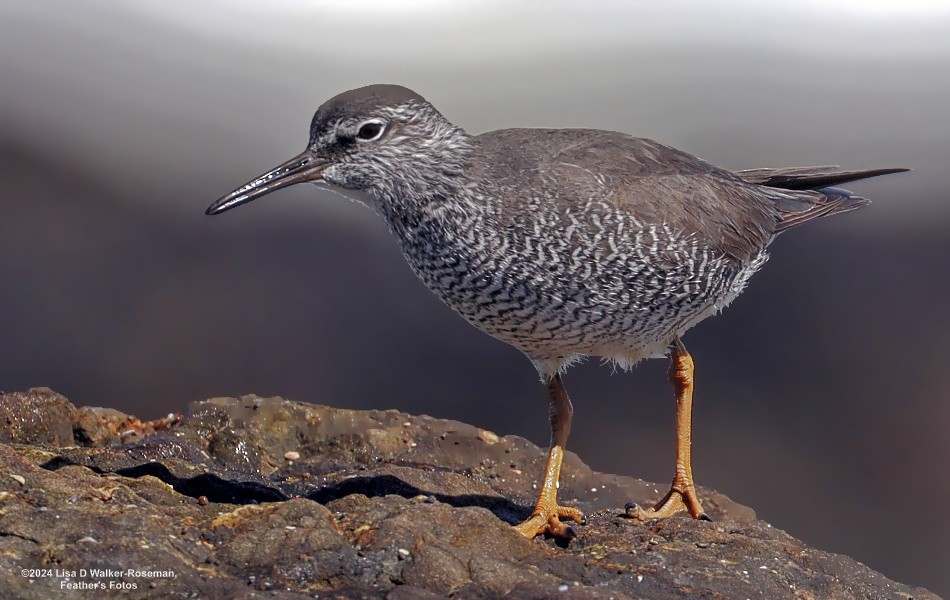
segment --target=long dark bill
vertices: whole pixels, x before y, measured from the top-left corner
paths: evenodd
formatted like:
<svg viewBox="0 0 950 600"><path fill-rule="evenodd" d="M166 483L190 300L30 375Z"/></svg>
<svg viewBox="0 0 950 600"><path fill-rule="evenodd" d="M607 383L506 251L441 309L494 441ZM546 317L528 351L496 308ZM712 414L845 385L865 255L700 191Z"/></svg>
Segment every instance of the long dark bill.
<svg viewBox="0 0 950 600"><path fill-rule="evenodd" d="M329 165L329 161L316 155L309 149L249 182L213 203L206 211L206 215L216 215L256 199L276 190L299 183L321 180L323 170Z"/></svg>

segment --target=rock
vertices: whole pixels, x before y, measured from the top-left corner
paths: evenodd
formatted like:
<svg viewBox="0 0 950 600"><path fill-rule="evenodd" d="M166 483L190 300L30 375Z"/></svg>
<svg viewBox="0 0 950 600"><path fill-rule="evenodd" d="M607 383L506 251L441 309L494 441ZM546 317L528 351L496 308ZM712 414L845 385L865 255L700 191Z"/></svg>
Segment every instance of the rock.
<svg viewBox="0 0 950 600"><path fill-rule="evenodd" d="M379 598L402 600L452 597L581 598L663 598L692 595L727 598L937 598L927 591L893 582L848 557L821 552L756 519L754 512L713 491L701 490L712 523L681 517L645 524L623 517L625 502L652 503L665 491L665 486L593 471L569 452L561 475L560 501L586 511L589 522L569 544L548 539L525 540L509 526L530 514L546 452L517 436L502 436L461 423L388 411L354 411L292 402L277 398L218 398L193 404L188 418L145 422L108 409L77 409L59 394L42 389L0 396L0 460L0 479L0 585L4 598L49 598L67 589L97 590L106 597Z"/></svg>
<svg viewBox="0 0 950 600"><path fill-rule="evenodd" d="M161 419L145 422L116 410L107 408L85 407L78 409L63 396L47 388L34 388L24 392L0 394L0 442L58 446L85 445L99 446L144 437L165 429L177 422L180 417L173 414Z"/></svg>
<svg viewBox="0 0 950 600"><path fill-rule="evenodd" d="M73 424L76 420L76 408L63 396L47 388L34 388L24 392L14 392L0 395L0 442L9 442L14 441L25 444L46 444L54 446L65 446L74 444Z"/></svg>

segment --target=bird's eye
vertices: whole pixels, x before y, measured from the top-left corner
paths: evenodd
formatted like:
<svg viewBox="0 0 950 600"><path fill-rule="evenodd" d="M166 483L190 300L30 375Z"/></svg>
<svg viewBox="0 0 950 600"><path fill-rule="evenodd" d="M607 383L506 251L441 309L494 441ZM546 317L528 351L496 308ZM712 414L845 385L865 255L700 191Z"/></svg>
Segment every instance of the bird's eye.
<svg viewBox="0 0 950 600"><path fill-rule="evenodd" d="M357 133L357 138L364 141L368 141L376 139L381 136L383 129L383 124L377 121L369 121L361 125Z"/></svg>

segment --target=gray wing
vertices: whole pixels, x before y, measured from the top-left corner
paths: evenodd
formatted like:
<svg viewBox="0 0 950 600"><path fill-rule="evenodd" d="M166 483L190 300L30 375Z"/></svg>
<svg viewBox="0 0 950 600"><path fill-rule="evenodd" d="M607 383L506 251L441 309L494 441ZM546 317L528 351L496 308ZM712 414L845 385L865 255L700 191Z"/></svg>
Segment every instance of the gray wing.
<svg viewBox="0 0 950 600"><path fill-rule="evenodd" d="M513 129L491 132L478 137L478 143L493 153L503 152L507 159L502 166L496 166L495 178L515 178L522 182L528 180L571 209L582 208L592 198L602 199L646 225L666 225L674 231L691 235L708 248L741 261L747 261L766 247L776 230L779 215L768 190L686 153L653 141L615 132L575 129Z"/></svg>

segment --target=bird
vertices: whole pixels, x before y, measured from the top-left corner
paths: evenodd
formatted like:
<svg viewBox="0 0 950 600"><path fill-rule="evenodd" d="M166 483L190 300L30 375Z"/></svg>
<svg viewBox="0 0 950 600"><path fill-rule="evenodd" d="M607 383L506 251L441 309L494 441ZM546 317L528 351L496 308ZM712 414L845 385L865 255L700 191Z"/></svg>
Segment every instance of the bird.
<svg viewBox="0 0 950 600"><path fill-rule="evenodd" d="M687 330L730 305L767 260L770 243L783 232L813 220L865 207L869 200L835 186L856 180L905 171L901 168L841 171L835 166L725 170L668 145L618 132L593 129L511 128L473 135L451 122L420 94L400 85L378 84L342 92L320 105L312 118L306 150L212 203L205 214L217 215L287 186L310 181L368 206L386 221L412 271L436 296L475 327L521 351L532 362L549 394L551 438L543 478L533 512L514 528L528 539L542 534L570 540L585 521L582 511L557 501L558 480L573 418L573 407L563 381L564 370L583 357L599 357L625 369L645 359L669 357L668 378L675 394L676 448L674 476L668 492L651 508L628 504L626 515L646 522L686 512L695 519L709 519L698 496L692 473L691 447L694 362L681 338Z"/></svg>

